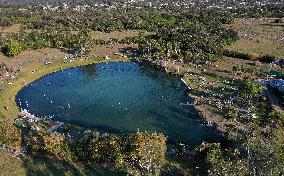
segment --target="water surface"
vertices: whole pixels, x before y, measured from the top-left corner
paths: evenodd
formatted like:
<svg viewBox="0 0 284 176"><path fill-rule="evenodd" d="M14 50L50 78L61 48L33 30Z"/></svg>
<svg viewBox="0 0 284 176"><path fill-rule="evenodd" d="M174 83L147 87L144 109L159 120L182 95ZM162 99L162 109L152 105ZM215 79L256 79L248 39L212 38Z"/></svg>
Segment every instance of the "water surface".
<svg viewBox="0 0 284 176"><path fill-rule="evenodd" d="M142 66L137 63L131 62L116 62L112 63L104 63L79 67L68 69L45 76L33 82L21 90L16 97L18 106L38 116L54 116L54 120L67 122L85 127L94 128L114 133L121 132L152 131L162 132L168 136L171 141L187 143L188 144L200 144L203 140L212 141L216 140L217 136L213 129L203 126L199 124L200 118L197 114L195 108L191 105L184 105L192 102L191 98L187 96L187 88L180 79L180 77L169 75L164 72L148 66Z"/></svg>

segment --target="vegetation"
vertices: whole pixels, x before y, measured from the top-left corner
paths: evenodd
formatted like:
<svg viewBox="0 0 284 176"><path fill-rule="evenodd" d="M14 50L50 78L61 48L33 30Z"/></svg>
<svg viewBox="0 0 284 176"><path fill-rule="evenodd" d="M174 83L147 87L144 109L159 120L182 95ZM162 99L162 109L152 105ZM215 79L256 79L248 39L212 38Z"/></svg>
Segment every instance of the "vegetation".
<svg viewBox="0 0 284 176"><path fill-rule="evenodd" d="M243 83L242 87L241 88L241 92L240 92L243 96L248 98L252 98L260 94L263 90L261 86L259 84L255 83L255 81L249 78L246 78Z"/></svg>
<svg viewBox="0 0 284 176"><path fill-rule="evenodd" d="M27 131L24 128L21 132L26 136L25 139L14 139L14 141L6 141L13 136L11 130L4 139L0 141L7 144L18 140L22 141L21 145L26 146L28 154L43 156L52 156L74 162L87 162L95 165L111 163L117 168L127 168L129 172L138 175L158 175L165 162L166 143L166 139L163 134L142 132L130 135L116 135L102 136L97 132L88 132L77 136L71 140L63 134L58 134L32 131L33 130ZM2 130L0 133L2 135L7 133Z"/></svg>
<svg viewBox="0 0 284 176"><path fill-rule="evenodd" d="M20 45L17 41L12 40L8 40L4 45L2 49L3 53L10 57L14 56L20 53L22 49Z"/></svg>
<svg viewBox="0 0 284 176"><path fill-rule="evenodd" d="M259 61L267 63L271 63L275 61L276 59L276 57L275 56L267 55L262 55L264 56L260 56L258 59Z"/></svg>
<svg viewBox="0 0 284 176"><path fill-rule="evenodd" d="M201 14L188 14L182 13L175 16L162 16L152 19L151 23L155 23L149 26L158 26L154 34L141 39L139 43L140 51L144 57L152 60L171 59L183 62L195 62L207 60L216 60L216 58L221 57L223 46L231 43L237 40L237 33L231 30L226 29L222 24L223 20L217 13L209 14L199 13Z"/></svg>
<svg viewBox="0 0 284 176"><path fill-rule="evenodd" d="M19 5L1 5L0 18L1 33L0 44L1 50L6 57L0 65L0 92L7 91L0 95L1 100L0 137L0 143L15 149L22 147L27 150L27 163L33 166L30 156L47 158L61 167L75 169L67 163L75 163L79 165L97 168L105 167L107 171L103 170L86 172L84 174L96 173L100 175L113 174L110 170L116 170L120 173L134 175L279 175L283 175L284 154L283 127L284 123L283 108L279 102L270 101L269 90L264 90L255 80L259 78L266 78L276 72L281 79L281 68L272 64L284 55L281 35L283 34L283 4L273 2L260 6L256 1L250 1L245 5L239 4L235 1L229 4L220 1L214 3L217 7L208 8L209 1L203 5L197 1L193 4L166 1L167 6L160 2L126 2L116 0L104 2L89 2L75 3L71 2L64 5L59 2L49 4ZM126 53L140 60L146 60L156 64L169 62L183 71L172 70L181 74L185 73L184 77L193 89L189 93L194 96L196 108L207 108L205 115L210 116L209 121L213 120L213 126L225 124L223 130L228 141L224 143L204 143L197 147L194 154L182 145L168 144L165 135L158 133L139 132L135 134L115 134L103 135L93 130L77 133L71 137L66 133L50 133L24 129L19 124L16 128L8 119L13 117L3 117L2 113L11 115L9 107L15 107L14 98L15 92L27 83L42 75L68 67L80 64L89 64L96 61L90 59L93 50L100 47L110 51L112 47L117 47ZM10 68L13 64L20 68L26 61L13 57L25 51L34 50L41 52L46 48L52 48L79 56L81 60L71 60L66 65L66 60L59 60L52 66L43 65L41 60L33 65L29 65L19 71L22 77L18 81L14 70ZM127 30L137 30L138 35L124 38L112 37L103 40L96 36L98 31L104 34ZM243 18L278 17L264 23L262 21ZM20 26L18 31L4 31L16 25ZM173 154L167 153L167 149L173 149ZM43 165L37 167L43 167L46 161L38 160ZM35 168L32 173L36 173L41 169Z"/></svg>
<svg viewBox="0 0 284 176"><path fill-rule="evenodd" d="M268 135L267 134L272 132L260 132L248 127L249 131L245 131L241 133L243 141L241 144L240 148L236 149L222 150L218 144L209 145L206 149L208 153L206 159L206 161L210 164L209 171L209 175L269 175L279 175L283 174L283 168L281 165L283 162L283 151L280 146L283 146L283 142L282 138L283 132L282 130L275 130L272 134Z"/></svg>
<svg viewBox="0 0 284 176"><path fill-rule="evenodd" d="M16 147L21 145L21 134L19 130L14 127L11 123L5 120L1 120L0 123L0 142L3 144L14 146Z"/></svg>

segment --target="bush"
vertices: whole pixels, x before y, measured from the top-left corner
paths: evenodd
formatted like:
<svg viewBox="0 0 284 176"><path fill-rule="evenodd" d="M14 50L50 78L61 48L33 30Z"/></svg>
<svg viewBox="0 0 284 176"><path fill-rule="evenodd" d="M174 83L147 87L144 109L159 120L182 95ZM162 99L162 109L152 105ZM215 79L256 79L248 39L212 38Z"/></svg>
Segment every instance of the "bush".
<svg viewBox="0 0 284 176"><path fill-rule="evenodd" d="M2 27L7 26L11 26L12 24L12 20L7 17L3 16L4 17L0 17L0 26Z"/></svg>
<svg viewBox="0 0 284 176"><path fill-rule="evenodd" d="M4 63L0 63L0 72L4 70L6 70L6 64Z"/></svg>
<svg viewBox="0 0 284 176"><path fill-rule="evenodd" d="M260 56L256 59L259 60L260 62L267 63L271 63L275 61L276 59L276 57L272 55L263 55L261 56Z"/></svg>
<svg viewBox="0 0 284 176"><path fill-rule="evenodd" d="M277 122L278 122L282 125L284 126L284 113L282 112L273 112L269 114L268 117L269 119L274 120Z"/></svg>
<svg viewBox="0 0 284 176"><path fill-rule="evenodd" d="M3 53L9 57L12 57L18 54L22 51L21 45L16 41L12 40L8 40L4 45L4 47L2 49Z"/></svg>
<svg viewBox="0 0 284 176"><path fill-rule="evenodd" d="M262 87L253 80L248 78L246 78L243 82L243 84L240 90L240 93L241 95L246 97L247 98L251 98L262 93L263 89Z"/></svg>

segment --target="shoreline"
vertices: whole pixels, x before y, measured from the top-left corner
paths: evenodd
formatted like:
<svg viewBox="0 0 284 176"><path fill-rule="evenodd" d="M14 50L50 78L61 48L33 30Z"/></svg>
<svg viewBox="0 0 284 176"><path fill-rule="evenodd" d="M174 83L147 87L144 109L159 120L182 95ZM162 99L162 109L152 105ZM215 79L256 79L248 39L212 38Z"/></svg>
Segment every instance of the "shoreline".
<svg viewBox="0 0 284 176"><path fill-rule="evenodd" d="M65 69L80 66L100 63L107 62L126 62L131 59L125 58L120 58L108 59L89 57L90 58L83 59L77 58L73 60L75 61L69 62L63 62L63 58L59 59L55 62L47 65L37 62L30 65L23 66L22 70L16 78L11 81L11 84L7 83L0 85L5 90L0 93L0 102L2 102L0 108L0 117L4 117L4 119L13 120L17 116L20 111L16 103L16 96L19 91L25 86L38 79L44 76ZM33 70L38 70L34 73Z"/></svg>
<svg viewBox="0 0 284 176"><path fill-rule="evenodd" d="M19 91L24 87L34 81L44 76L61 70L79 66L84 65L94 64L108 62L122 62L129 61L132 59L126 58L118 58L108 59L92 57L87 57L86 59L82 59L78 58L74 59L74 61L70 62L64 62L63 58L58 59L57 61L51 64L46 65L39 62L36 62L30 65L24 65L19 75L12 81L12 85L6 84L4 85L5 90L0 94L0 99L3 103L0 108L0 115L4 116L6 120L13 120L21 112L16 102L16 96ZM195 108L201 119L205 120L207 122L208 126L212 126L222 133L226 132L224 127L224 123L219 121L209 110L203 107L198 104L198 99L201 98L190 93L196 89L184 79L183 83L184 82L187 87L191 86L190 87L188 94L193 100L193 104ZM150 62L151 65L154 65L161 69L165 69L164 66L166 65L159 65ZM171 64L171 69L178 68L172 65ZM186 69L179 65L180 69ZM34 73L33 70L38 70ZM182 74L180 79L183 79Z"/></svg>
<svg viewBox="0 0 284 176"><path fill-rule="evenodd" d="M152 65L153 65L158 68L164 70L168 73L172 73L178 75L180 75L182 81L188 89L188 94L192 99L194 108L195 108L197 112L200 117L201 118L207 122L208 126L214 127L215 128L222 133L226 133L226 131L225 126L231 122L225 121L221 121L216 114L212 113L209 109L205 107L206 104L199 104L199 100L203 97L192 94L193 91L198 91L198 88L195 88L192 84L192 83L187 81L184 77L185 73L192 69L190 68L184 68L186 67L184 66L189 67L189 65L185 65L177 62L165 61L152 61L145 60L141 61Z"/></svg>

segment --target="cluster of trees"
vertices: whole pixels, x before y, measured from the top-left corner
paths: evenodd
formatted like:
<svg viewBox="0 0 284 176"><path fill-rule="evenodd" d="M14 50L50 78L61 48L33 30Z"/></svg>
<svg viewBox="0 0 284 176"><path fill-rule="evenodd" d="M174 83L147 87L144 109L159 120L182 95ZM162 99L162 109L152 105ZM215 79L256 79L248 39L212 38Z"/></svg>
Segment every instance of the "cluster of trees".
<svg viewBox="0 0 284 176"><path fill-rule="evenodd" d="M279 4L277 5L270 4L263 6L254 5L247 7L238 7L230 9L221 9L209 8L197 2L194 6L190 6L186 8L173 8L170 2L168 6L164 6L159 9L158 10L150 7L142 6L139 8L131 6L122 6L117 3L109 2L112 4L105 3L105 6L96 6L90 2L85 2L89 6L84 6L84 10L76 8L78 4L69 3L67 8L60 3L51 7L50 9L43 5L38 5L28 6L22 5L13 6L13 5L1 7L0 16L0 26L8 26L17 23L21 23L27 29L46 29L50 27L57 29L75 30L88 29L107 32L125 29L144 29L148 27L143 24L146 21L156 20L151 18L156 14L164 13L169 14L174 14L183 11L186 13L195 13L199 11L211 13L212 12L218 11L219 15L214 17L219 18L221 16L222 20L216 20L224 22L232 20L232 17L276 17L280 18L284 16L284 5ZM231 2L227 5L233 5ZM199 5L199 9L195 7Z"/></svg>
<svg viewBox="0 0 284 176"><path fill-rule="evenodd" d="M8 36L2 43L2 51L9 56L13 56L25 49L30 48L36 49L46 47L64 47L70 50L84 52L94 44L101 44L106 42L98 40L92 40L87 31L91 31L89 30L108 32L126 29L138 29L155 33L152 35L144 37L129 38L118 42L123 43L136 43L140 44L140 50L145 56L155 59L165 58L202 60L219 58L224 45L229 44L237 39L237 33L231 30L226 28L224 24L232 23L233 19L229 13L213 11L201 12L182 10L177 11L167 10L138 9L134 8L124 9L88 8L88 10L78 12L78 11L70 9L61 9L51 12L41 8L41 6L36 6L25 11L18 11L15 13L9 11L8 18L12 18L12 21L22 24L22 29L20 33ZM69 31L80 31L79 34L73 34ZM32 32L23 32L27 29L32 30ZM113 43L119 41L109 41Z"/></svg>
<svg viewBox="0 0 284 176"><path fill-rule="evenodd" d="M165 14L153 17L146 21L144 24L148 30L155 33L140 39L139 44L139 48L142 55L148 59L154 60L169 59L177 60L183 62L192 62L208 60L216 60L222 56L223 47L233 42L239 38L235 31L225 28L224 23L229 23L233 20L224 17L218 13L204 13L183 13L172 15Z"/></svg>
<svg viewBox="0 0 284 176"><path fill-rule="evenodd" d="M43 155L48 156L55 156L67 160L75 162L84 162L98 165L107 163L119 168L125 169L133 175L159 175L162 168L165 163L166 143L166 139L163 134L156 133L138 132L134 134L101 136L95 132L85 133L75 137L71 140L66 136L62 134L58 134L34 132L29 132L26 138L23 142L23 145L27 146L27 150L29 154Z"/></svg>
<svg viewBox="0 0 284 176"><path fill-rule="evenodd" d="M60 48L62 47L68 49L68 51L73 53L84 54L88 52L95 41L90 36L88 31L86 30L79 31L77 35L67 31L59 31L61 32L51 30L47 30L42 32L34 31L27 33L22 30L19 34L12 34L8 36L6 41L2 41L2 52L6 55L10 57L14 56L18 54L22 51L29 48L33 49L48 48L46 47L53 48Z"/></svg>

